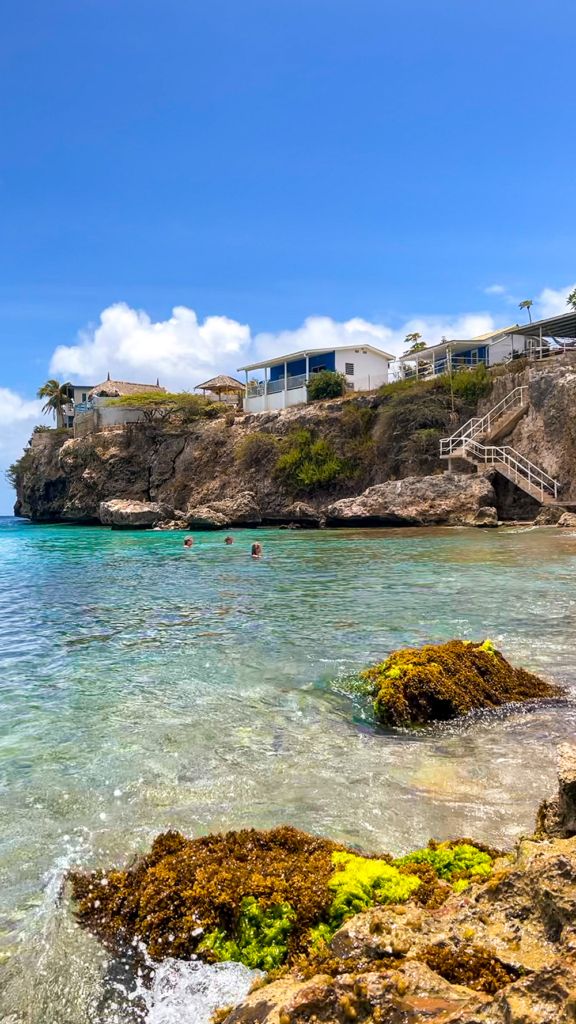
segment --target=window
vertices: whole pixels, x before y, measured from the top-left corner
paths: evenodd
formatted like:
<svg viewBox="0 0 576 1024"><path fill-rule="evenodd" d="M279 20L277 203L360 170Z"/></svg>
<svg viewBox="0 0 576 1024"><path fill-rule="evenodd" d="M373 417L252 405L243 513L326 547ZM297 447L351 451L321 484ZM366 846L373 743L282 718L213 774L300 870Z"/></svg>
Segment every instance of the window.
<svg viewBox="0 0 576 1024"><path fill-rule="evenodd" d="M82 393L82 402L85 403L87 399L87 393Z"/></svg>
<svg viewBox="0 0 576 1024"><path fill-rule="evenodd" d="M312 374L318 373L326 370L326 366L325 365L321 365L319 366L313 367L311 371Z"/></svg>
<svg viewBox="0 0 576 1024"><path fill-rule="evenodd" d="M345 374L348 376L354 376L354 364L352 363L345 363Z"/></svg>

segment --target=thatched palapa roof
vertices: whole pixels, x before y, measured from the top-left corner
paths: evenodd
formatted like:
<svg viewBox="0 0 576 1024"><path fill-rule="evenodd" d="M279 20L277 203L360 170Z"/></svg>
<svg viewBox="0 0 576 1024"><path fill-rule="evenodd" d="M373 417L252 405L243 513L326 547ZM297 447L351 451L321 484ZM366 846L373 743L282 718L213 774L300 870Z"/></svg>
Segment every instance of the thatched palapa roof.
<svg viewBox="0 0 576 1024"><path fill-rule="evenodd" d="M245 385L241 382L225 374L221 374L202 384L196 386L195 390L211 391L216 394L236 394L245 392Z"/></svg>
<svg viewBox="0 0 576 1024"><path fill-rule="evenodd" d="M143 384L111 380L109 376L106 381L94 387L90 393L89 398L100 397L115 398L144 393L166 393L166 389L160 386L158 382L154 385L148 384Z"/></svg>

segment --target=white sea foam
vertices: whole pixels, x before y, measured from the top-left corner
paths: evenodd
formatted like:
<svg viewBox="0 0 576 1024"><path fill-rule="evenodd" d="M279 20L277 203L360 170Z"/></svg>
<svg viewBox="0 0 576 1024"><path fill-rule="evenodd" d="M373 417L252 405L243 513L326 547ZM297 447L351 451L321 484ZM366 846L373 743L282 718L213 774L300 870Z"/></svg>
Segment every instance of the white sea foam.
<svg viewBox="0 0 576 1024"><path fill-rule="evenodd" d="M146 1024L208 1024L215 1010L222 1007L238 1005L246 996L254 980L263 974L259 971L250 969L239 963L227 962L209 965L198 962L186 962L167 958L156 970L151 991L142 990L141 994L148 1008Z"/></svg>

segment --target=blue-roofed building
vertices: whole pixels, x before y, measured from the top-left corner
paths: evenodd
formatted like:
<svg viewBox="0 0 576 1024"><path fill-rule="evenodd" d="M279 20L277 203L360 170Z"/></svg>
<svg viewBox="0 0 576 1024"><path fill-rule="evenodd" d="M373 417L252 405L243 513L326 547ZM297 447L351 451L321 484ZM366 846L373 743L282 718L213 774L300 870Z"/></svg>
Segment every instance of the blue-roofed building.
<svg viewBox="0 0 576 1024"><path fill-rule="evenodd" d="M340 372L345 375L350 391L373 390L388 382L388 369L395 356L369 345L352 345L322 349L305 350L265 360L239 368L246 376L246 386L245 411L253 412L284 408L307 401L307 382L311 376L323 370Z"/></svg>

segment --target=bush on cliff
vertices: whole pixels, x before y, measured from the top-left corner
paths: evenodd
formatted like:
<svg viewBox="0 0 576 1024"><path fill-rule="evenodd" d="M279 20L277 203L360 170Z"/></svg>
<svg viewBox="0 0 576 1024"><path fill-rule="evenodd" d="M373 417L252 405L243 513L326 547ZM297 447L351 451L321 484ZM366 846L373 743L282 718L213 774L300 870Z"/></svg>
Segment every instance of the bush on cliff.
<svg viewBox="0 0 576 1024"><path fill-rule="evenodd" d="M236 459L244 470L268 468L272 469L278 459L280 448L280 438L270 433L258 432L247 435L240 443L236 451Z"/></svg>
<svg viewBox="0 0 576 1024"><path fill-rule="evenodd" d="M420 650L408 649L396 651L382 663L361 673L361 677L371 688L376 716L384 726L408 726L448 720L478 708L494 708L506 703L555 696L562 691L521 668L513 668L488 640L481 644L468 641L454 640L441 645L429 645Z"/></svg>
<svg viewBox="0 0 576 1024"><path fill-rule="evenodd" d="M347 381L345 375L341 373L327 370L324 370L317 373L313 373L307 383L307 393L309 401L314 401L326 399L334 399L342 396L346 393L347 385Z"/></svg>
<svg viewBox="0 0 576 1024"><path fill-rule="evenodd" d="M352 470L343 459L338 456L330 440L322 438L315 440L309 429L299 429L290 434L283 442L283 452L276 462L274 472L276 477L294 492L305 491L325 486L337 480L354 474Z"/></svg>
<svg viewBox="0 0 576 1024"><path fill-rule="evenodd" d="M142 415L146 422L155 422L159 423L178 422L190 423L200 419L212 419L224 415L227 410L226 405L212 401L206 398L186 392L173 393L144 392L106 400L106 404L111 405L137 409Z"/></svg>
<svg viewBox="0 0 576 1024"><path fill-rule="evenodd" d="M144 942L152 958L200 956L209 962L232 959L269 971L310 954L327 942L346 919L375 905L401 904L411 899L424 907L437 908L469 878L486 876L491 869L493 851L477 848L462 840L440 846L431 841L430 847L394 861L388 853L380 858L362 856L332 842L285 826L266 832L247 830L189 840L174 831L157 837L149 854L125 871L70 873L77 920L118 952L139 940Z"/></svg>

